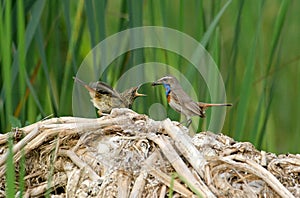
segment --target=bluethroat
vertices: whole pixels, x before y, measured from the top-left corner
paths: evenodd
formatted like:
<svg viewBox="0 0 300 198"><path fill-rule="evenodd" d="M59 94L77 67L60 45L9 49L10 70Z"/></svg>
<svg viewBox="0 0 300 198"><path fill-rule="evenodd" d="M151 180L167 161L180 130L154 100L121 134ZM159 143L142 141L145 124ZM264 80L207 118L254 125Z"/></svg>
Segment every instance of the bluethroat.
<svg viewBox="0 0 300 198"><path fill-rule="evenodd" d="M186 93L181 86L176 78L172 76L166 76L161 78L155 82L152 83L152 86L161 85L163 85L165 89L166 93L167 100L170 106L176 111L185 115L187 120L187 126L188 128L192 121L191 118L193 116L200 116L201 118L205 118L205 111L208 107L217 106L231 106L233 105L228 103L216 104L197 102L193 101Z"/></svg>
<svg viewBox="0 0 300 198"><path fill-rule="evenodd" d="M85 87L88 91L91 98L91 101L93 104L98 110L99 117L100 116L107 114L109 114L113 108L132 108L133 103L136 98L141 96L145 96L147 95L143 94L138 93L138 89L139 89L141 85L128 89L121 93L118 92L112 88L112 87L105 83L100 81L95 82L91 82L89 85L84 82L78 78L77 77L73 77L75 81Z"/></svg>

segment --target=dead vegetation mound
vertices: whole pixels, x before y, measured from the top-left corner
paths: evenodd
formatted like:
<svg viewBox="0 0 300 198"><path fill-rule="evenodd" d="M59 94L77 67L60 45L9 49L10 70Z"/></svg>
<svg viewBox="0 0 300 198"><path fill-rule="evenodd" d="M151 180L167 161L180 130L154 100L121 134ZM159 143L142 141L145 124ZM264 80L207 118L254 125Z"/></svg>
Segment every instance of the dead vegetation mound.
<svg viewBox="0 0 300 198"><path fill-rule="evenodd" d="M97 119L92 119L69 117L54 118L33 124L10 133L14 135L14 158L17 171L22 153L26 155L25 197L39 197L45 195L47 190L54 197L163 197L171 195L175 197L300 197L299 185L300 155L277 155L256 150L251 143L243 142L237 142L225 135L206 132L200 133L191 138L186 128L176 122L172 122L168 119L164 121L154 121L144 115L140 115L128 109L114 109L110 115ZM0 197L5 196L5 162L7 158L7 144L8 134L0 136Z"/></svg>

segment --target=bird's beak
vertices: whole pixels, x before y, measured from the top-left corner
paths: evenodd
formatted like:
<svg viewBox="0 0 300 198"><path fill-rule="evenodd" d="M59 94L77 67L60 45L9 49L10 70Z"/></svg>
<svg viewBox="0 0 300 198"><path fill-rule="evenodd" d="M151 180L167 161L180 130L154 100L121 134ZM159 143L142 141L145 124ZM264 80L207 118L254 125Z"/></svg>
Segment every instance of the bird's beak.
<svg viewBox="0 0 300 198"><path fill-rule="evenodd" d="M140 87L142 84L140 84L137 88L135 92L135 97L146 96L148 95L144 94L138 93L138 91Z"/></svg>
<svg viewBox="0 0 300 198"><path fill-rule="evenodd" d="M157 81L152 83L152 87L153 86L161 85L163 83L159 81L159 80Z"/></svg>
<svg viewBox="0 0 300 198"><path fill-rule="evenodd" d="M136 90L135 95L135 97L146 96L148 95L144 94L138 93Z"/></svg>
<svg viewBox="0 0 300 198"><path fill-rule="evenodd" d="M75 82L85 87L90 93L94 93L96 91L94 89L89 86L83 81L76 77L74 77L72 78L76 81Z"/></svg>

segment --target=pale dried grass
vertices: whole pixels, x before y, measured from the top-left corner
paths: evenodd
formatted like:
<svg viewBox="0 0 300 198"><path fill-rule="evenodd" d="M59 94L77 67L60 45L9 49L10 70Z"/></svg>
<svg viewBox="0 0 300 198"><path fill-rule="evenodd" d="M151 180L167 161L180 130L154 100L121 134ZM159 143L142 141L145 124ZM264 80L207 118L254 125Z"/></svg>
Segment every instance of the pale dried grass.
<svg viewBox="0 0 300 198"><path fill-rule="evenodd" d="M164 197L173 193L173 197L235 197L300 197L299 187L300 155L278 155L256 150L251 143L243 142L237 142L225 135L206 132L200 133L191 138L188 134L188 130L177 122L172 122L168 119L162 122L151 120L147 116L138 114L128 109L114 109L110 115L97 119L92 119L68 117L55 118L39 122L12 132L16 141L13 148L16 170L21 157L23 148L26 155L26 192L25 197L42 197L49 188L51 197ZM0 173L1 177L0 196L5 196L5 162L7 158L7 148L6 144L9 134L0 135Z"/></svg>

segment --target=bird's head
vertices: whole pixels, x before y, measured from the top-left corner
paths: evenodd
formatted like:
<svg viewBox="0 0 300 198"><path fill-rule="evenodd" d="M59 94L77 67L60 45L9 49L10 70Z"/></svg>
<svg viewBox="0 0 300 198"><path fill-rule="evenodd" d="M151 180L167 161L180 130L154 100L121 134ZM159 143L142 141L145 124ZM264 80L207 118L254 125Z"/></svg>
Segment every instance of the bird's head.
<svg viewBox="0 0 300 198"><path fill-rule="evenodd" d="M138 92L138 91L142 84L138 85L140 86L130 88L128 91L128 95L129 97L134 99L138 97L145 96L147 95L139 93Z"/></svg>
<svg viewBox="0 0 300 198"><path fill-rule="evenodd" d="M173 76L167 76L163 77L156 81L152 83L152 86L163 85L166 91L166 92L167 97L170 92L172 88L173 90L175 85L176 86L178 83L177 79Z"/></svg>
<svg viewBox="0 0 300 198"><path fill-rule="evenodd" d="M170 86L175 83L176 79L175 77L171 76L165 76L156 81L152 83L152 86L161 85L167 86L166 85Z"/></svg>
<svg viewBox="0 0 300 198"><path fill-rule="evenodd" d="M121 93L121 98L122 98L124 103L125 103L130 109L134 101L137 97L146 96L145 94L138 93L138 91L140 87L142 84L141 85L128 89Z"/></svg>

